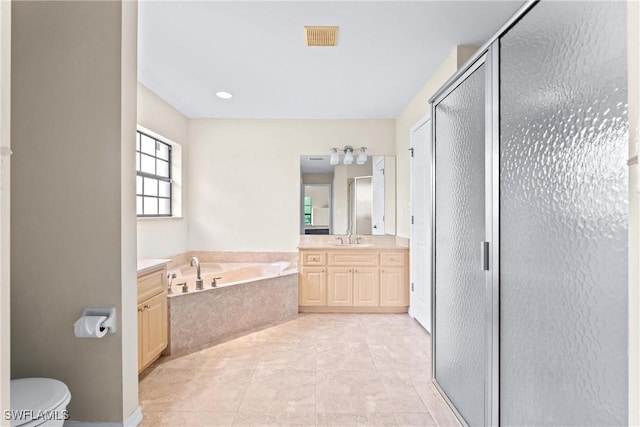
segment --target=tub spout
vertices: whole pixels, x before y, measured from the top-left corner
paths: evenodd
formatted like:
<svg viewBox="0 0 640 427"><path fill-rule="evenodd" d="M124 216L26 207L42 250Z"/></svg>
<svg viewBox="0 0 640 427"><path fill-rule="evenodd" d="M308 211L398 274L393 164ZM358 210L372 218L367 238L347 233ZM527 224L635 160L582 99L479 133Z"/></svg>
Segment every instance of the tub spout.
<svg viewBox="0 0 640 427"><path fill-rule="evenodd" d="M204 288L203 284L203 280L201 276L200 264L198 258L194 256L191 260L190 264L193 268L194 264L196 268L196 290L203 290Z"/></svg>

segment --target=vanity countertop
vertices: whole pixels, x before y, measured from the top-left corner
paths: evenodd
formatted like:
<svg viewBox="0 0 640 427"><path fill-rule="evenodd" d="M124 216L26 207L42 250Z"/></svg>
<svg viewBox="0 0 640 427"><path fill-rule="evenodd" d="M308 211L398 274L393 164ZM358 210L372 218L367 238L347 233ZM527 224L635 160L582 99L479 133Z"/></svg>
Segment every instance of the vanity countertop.
<svg viewBox="0 0 640 427"><path fill-rule="evenodd" d="M339 244L338 242L334 244L322 243L306 243L298 245L298 249L303 250L374 250L395 249L393 250L402 249L408 249L408 247L398 244L395 242L379 242L373 243L351 244Z"/></svg>
<svg viewBox="0 0 640 427"><path fill-rule="evenodd" d="M145 274L155 270L161 268L171 261L171 259L137 259L137 275L138 277Z"/></svg>

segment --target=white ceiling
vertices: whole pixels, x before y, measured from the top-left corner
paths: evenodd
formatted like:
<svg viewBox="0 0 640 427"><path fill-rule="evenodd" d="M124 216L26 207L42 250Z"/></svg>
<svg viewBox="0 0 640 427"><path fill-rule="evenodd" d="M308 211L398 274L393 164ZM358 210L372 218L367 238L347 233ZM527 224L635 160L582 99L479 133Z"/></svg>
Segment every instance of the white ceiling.
<svg viewBox="0 0 640 427"><path fill-rule="evenodd" d="M142 0L139 4L139 81L188 117L245 118L395 118L456 45L482 45L521 5L523 1L275 1L158 1ZM304 25L338 25L338 47L305 47L304 42ZM229 91L235 96L230 100L221 100L214 95L218 91Z"/></svg>

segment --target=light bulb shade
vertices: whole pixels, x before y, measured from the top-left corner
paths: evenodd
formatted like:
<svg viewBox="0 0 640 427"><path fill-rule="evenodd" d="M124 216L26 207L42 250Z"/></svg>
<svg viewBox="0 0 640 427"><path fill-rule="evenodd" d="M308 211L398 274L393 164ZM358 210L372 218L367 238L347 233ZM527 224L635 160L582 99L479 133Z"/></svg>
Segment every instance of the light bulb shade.
<svg viewBox="0 0 640 427"><path fill-rule="evenodd" d="M353 151L351 147L345 149L344 162L345 165L349 165L353 163L354 158L353 155Z"/></svg>
<svg viewBox="0 0 640 427"><path fill-rule="evenodd" d="M330 160L330 165L335 165L339 164L339 156L337 152L337 148L331 148L330 153L331 151Z"/></svg>
<svg viewBox="0 0 640 427"><path fill-rule="evenodd" d="M359 165L365 164L367 160L366 147L361 147L356 162Z"/></svg>

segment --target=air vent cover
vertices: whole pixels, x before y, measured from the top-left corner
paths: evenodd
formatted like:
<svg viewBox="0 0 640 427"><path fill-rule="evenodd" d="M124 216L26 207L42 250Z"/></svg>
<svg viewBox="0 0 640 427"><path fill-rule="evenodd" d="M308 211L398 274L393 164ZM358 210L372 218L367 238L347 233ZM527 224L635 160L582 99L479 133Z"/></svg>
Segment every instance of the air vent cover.
<svg viewBox="0 0 640 427"><path fill-rule="evenodd" d="M305 26L305 42L307 46L337 46L337 36L338 26Z"/></svg>

